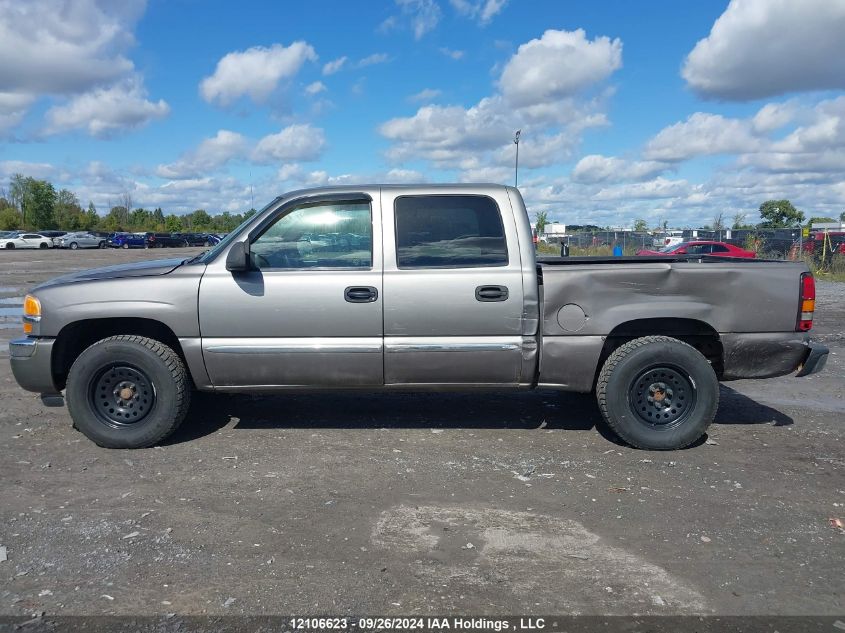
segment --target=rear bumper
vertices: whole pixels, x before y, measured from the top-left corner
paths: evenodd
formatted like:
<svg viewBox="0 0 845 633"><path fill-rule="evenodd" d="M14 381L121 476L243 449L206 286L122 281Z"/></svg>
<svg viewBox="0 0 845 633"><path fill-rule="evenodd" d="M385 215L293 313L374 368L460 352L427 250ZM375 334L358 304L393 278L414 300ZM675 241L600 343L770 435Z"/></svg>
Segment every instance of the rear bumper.
<svg viewBox="0 0 845 633"><path fill-rule="evenodd" d="M797 376L805 376L822 370L826 362L829 350L823 345L811 342L808 335L800 333L746 333L742 334L721 334L723 350L724 367L721 380L732 380L783 376L798 371Z"/></svg>
<svg viewBox="0 0 845 633"><path fill-rule="evenodd" d="M801 377L813 374L819 372L825 367L829 353L829 349L825 346L817 343L809 342L808 345L809 349L799 371L795 376Z"/></svg>
<svg viewBox="0 0 845 633"><path fill-rule="evenodd" d="M53 382L51 362L52 350L55 339L27 337L10 341L9 346L11 368L16 381L23 389L44 394L54 394L59 392Z"/></svg>

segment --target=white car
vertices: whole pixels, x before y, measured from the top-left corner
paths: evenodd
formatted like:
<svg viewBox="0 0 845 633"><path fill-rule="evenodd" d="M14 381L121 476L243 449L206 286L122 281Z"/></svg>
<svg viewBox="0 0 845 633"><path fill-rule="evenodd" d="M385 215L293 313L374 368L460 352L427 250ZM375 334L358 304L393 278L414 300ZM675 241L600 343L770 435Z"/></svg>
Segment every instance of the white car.
<svg viewBox="0 0 845 633"><path fill-rule="evenodd" d="M9 250L16 249L46 249L52 247L52 240L42 235L34 233L17 232L0 240L0 249L5 249Z"/></svg>

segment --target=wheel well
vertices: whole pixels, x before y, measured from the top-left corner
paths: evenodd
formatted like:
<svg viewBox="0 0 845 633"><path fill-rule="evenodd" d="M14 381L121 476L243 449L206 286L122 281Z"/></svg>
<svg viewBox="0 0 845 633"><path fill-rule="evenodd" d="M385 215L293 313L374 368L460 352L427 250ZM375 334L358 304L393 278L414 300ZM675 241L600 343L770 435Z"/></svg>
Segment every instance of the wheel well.
<svg viewBox="0 0 845 633"><path fill-rule="evenodd" d="M52 363L52 371L55 385L60 389L64 388L71 365L86 348L98 341L111 336L133 334L157 340L169 346L185 361L185 358L177 337L169 327L158 321L140 318L107 318L105 319L89 319L68 324L60 331L53 348Z"/></svg>
<svg viewBox="0 0 845 633"><path fill-rule="evenodd" d="M712 366L717 376L721 377L723 370L723 350L719 334L709 324L695 319L673 318L649 318L629 321L616 326L606 338L601 352L594 379L594 386L603 365L612 352L628 341L645 336L656 335L669 336L680 340L692 346L705 356Z"/></svg>

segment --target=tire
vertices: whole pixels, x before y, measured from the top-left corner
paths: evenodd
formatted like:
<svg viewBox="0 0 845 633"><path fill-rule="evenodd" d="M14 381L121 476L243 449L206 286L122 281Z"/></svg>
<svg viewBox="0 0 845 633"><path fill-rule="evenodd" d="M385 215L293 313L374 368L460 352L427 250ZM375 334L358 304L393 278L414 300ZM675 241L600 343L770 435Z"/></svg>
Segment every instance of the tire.
<svg viewBox="0 0 845 633"><path fill-rule="evenodd" d="M69 246L70 250L74 250L78 249L78 245L76 242L72 242Z"/></svg>
<svg viewBox="0 0 845 633"><path fill-rule="evenodd" d="M123 249L127 249L129 248L129 244L125 242L124 243L122 246Z"/></svg>
<svg viewBox="0 0 845 633"><path fill-rule="evenodd" d="M101 249L105 249L106 247L106 242L104 241L100 241L98 245L98 248Z"/></svg>
<svg viewBox="0 0 845 633"><path fill-rule="evenodd" d="M655 450L670 450L684 448L702 437L715 417L719 400L719 387L717 378L709 362L698 350L679 340L665 336L647 336L627 342L615 350L605 362L598 377L596 394L601 414L613 432L621 439L636 448Z"/></svg>
<svg viewBox="0 0 845 633"><path fill-rule="evenodd" d="M13 250L15 249L15 244L13 243L7 243L6 248L6 249Z"/></svg>
<svg viewBox="0 0 845 633"><path fill-rule="evenodd" d="M46 249L50 247L46 244L47 243L42 242L39 245L39 249Z"/></svg>
<svg viewBox="0 0 845 633"><path fill-rule="evenodd" d="M190 395L190 379L181 358L168 346L156 340L135 335L118 335L101 340L84 350L71 366L66 387L67 405L75 427L98 445L107 448L145 448L156 444L174 432L183 421L189 407Z"/></svg>
<svg viewBox="0 0 845 633"><path fill-rule="evenodd" d="M204 244L205 247L210 247L211 245L210 241L206 240Z"/></svg>

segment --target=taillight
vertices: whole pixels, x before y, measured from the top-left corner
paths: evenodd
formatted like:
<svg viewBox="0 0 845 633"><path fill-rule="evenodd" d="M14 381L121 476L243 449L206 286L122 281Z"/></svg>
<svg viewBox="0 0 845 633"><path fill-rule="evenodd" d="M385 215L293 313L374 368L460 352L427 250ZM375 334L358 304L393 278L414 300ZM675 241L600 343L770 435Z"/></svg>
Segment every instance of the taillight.
<svg viewBox="0 0 845 633"><path fill-rule="evenodd" d="M798 317L796 327L796 331L808 331L812 328L815 303L815 283L812 273L806 272L801 274L800 285L800 304Z"/></svg>

